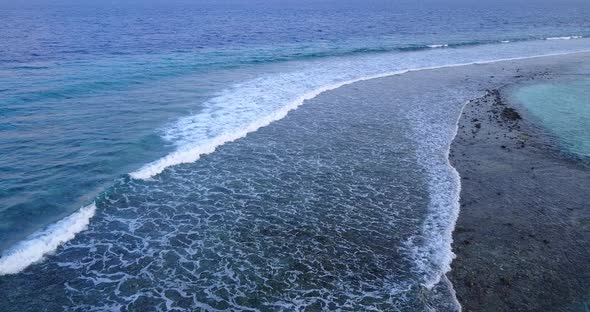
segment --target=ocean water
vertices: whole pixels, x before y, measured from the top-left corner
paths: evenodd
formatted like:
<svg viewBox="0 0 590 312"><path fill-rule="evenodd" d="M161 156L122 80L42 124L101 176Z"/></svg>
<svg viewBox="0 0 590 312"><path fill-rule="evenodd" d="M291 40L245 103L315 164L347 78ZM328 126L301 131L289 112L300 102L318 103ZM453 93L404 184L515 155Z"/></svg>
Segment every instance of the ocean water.
<svg viewBox="0 0 590 312"><path fill-rule="evenodd" d="M554 135L565 149L574 156L585 159L590 159L590 79L573 79L569 78L545 83L528 84L513 90L511 96L524 105L530 113L538 119Z"/></svg>
<svg viewBox="0 0 590 312"><path fill-rule="evenodd" d="M409 81L407 93L376 99L351 96L328 98L324 91L361 85L383 91L365 80L419 69L590 50L590 5L585 1L521 1L482 3L425 1L274 1L157 1L102 4L67 1L0 2L0 228L0 292L4 295L0 310L140 310L144 309L265 310L325 309L368 310L457 309L451 290L439 280L450 264L450 233L457 211L458 180L445 157L462 103L477 95L475 85L458 92L427 94L428 85Z"/></svg>

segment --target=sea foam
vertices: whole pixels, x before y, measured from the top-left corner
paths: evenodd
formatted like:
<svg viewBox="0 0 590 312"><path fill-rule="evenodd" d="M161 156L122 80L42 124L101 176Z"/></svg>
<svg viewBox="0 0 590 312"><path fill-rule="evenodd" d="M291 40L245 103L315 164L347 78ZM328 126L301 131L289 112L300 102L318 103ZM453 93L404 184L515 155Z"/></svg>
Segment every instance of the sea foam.
<svg viewBox="0 0 590 312"><path fill-rule="evenodd" d="M564 40L579 39L584 38L581 36L564 36L560 37L550 37L544 39L546 40Z"/></svg>
<svg viewBox="0 0 590 312"><path fill-rule="evenodd" d="M183 117L165 128L163 138L176 145L176 150L164 157L147 164L129 174L133 179L148 179L175 165L194 162L204 155L214 152L217 147L240 138L287 116L288 112L302 105L305 100L310 99L322 93L354 82L404 73L409 71L492 62L504 60L513 60L537 56L567 53L556 46L548 48L542 47L530 49L531 52L511 51L511 46L532 47L535 43L517 43L483 46L458 49L431 49L424 51L409 53L398 53L352 58L341 58L304 64L297 71L265 74L256 79L236 84L224 90L204 104L205 109L194 115ZM530 54L520 57L513 57L520 54ZM538 53L545 48L546 54ZM535 44L541 45L542 41ZM550 45L546 40L545 45Z"/></svg>
<svg viewBox="0 0 590 312"><path fill-rule="evenodd" d="M441 48L448 47L448 44L434 44L430 45L426 45L430 48Z"/></svg>
<svg viewBox="0 0 590 312"><path fill-rule="evenodd" d="M196 143L189 143L168 155L158 160L144 166L137 171L130 173L131 177L137 179L148 179L160 173L168 167L184 163L190 163L196 161L203 155L214 152L217 147L244 137L248 134L268 125L273 122L283 118L292 110L303 104L305 100L309 100L326 91L335 89L347 84L363 80L401 73L406 71L393 72L377 76L364 77L360 79L352 80L325 86L306 93L273 112L267 115L255 120L244 126L229 132L223 133L213 138Z"/></svg>
<svg viewBox="0 0 590 312"><path fill-rule="evenodd" d="M359 57L352 59L336 58L330 61L316 62L302 66L299 71L266 75L260 78L237 84L223 91L217 96L207 102L202 112L179 119L165 130L164 138L178 145L175 151L130 173L131 178L148 179L175 165L197 161L202 155L214 152L217 147L242 137L287 116L288 112L303 104L305 100L313 98L324 92L355 82L405 73L412 71L479 64L588 51L588 44L570 46L563 44L550 44L546 40L533 43L512 43L501 49L496 45L482 46L457 49L434 49L413 53L399 53ZM63 243L73 238L87 227L97 207L92 204L39 232L5 252L0 261L0 275L17 273L31 264L42 260L44 256L54 251ZM449 238L453 226L445 226L441 237L431 237L435 242L424 253L439 267L435 274L439 276L447 271L452 257ZM456 219L452 209L443 216L445 223ZM439 279L433 279L429 284L437 283Z"/></svg>
<svg viewBox="0 0 590 312"><path fill-rule="evenodd" d="M86 206L69 216L51 225L45 229L35 233L30 236L24 241L7 250L0 259L0 275L10 274L14 274L19 272L31 264L41 261L45 255L52 253L62 244L74 238L76 234L86 229L96 210L96 205L93 203Z"/></svg>
<svg viewBox="0 0 590 312"><path fill-rule="evenodd" d="M420 133L420 131L434 131L440 134L434 144L429 144L423 147L424 151L418 155L429 176L428 188L431 195L429 206L430 213L424 222L421 232L428 244L415 244L413 237L409 239L408 244L413 252L413 257L419 269L424 275L423 287L431 289L440 282L442 277L451 270L451 264L455 256L452 250L452 233L459 215L460 207L459 198L461 189L460 176L456 169L451 165L449 157L452 140L457 136L461 113L470 101L466 101L461 107L453 126L446 130L444 125L431 125L432 129L428 127L418 129L420 136L428 136L428 133Z"/></svg>

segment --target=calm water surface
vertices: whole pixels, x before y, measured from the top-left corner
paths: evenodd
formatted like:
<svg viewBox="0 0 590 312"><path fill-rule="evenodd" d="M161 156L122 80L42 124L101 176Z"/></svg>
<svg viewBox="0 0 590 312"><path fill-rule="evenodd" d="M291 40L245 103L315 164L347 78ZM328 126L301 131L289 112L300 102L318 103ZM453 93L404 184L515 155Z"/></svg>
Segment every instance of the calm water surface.
<svg viewBox="0 0 590 312"><path fill-rule="evenodd" d="M524 86L514 91L513 95L519 102L523 103L530 113L539 119L546 128L557 137L559 142L564 146L567 151L579 157L586 158L590 157L590 79L585 79L541 83Z"/></svg>

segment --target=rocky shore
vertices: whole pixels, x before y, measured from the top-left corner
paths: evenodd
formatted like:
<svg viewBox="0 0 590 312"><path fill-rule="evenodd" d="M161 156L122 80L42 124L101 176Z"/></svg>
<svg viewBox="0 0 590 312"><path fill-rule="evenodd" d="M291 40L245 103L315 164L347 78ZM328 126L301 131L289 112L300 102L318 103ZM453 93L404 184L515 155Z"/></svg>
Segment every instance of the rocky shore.
<svg viewBox="0 0 590 312"><path fill-rule="evenodd" d="M550 138L517 103L509 103L504 89L489 90L485 96L467 103L460 119L458 132L451 148L450 161L461 176L461 209L454 233L453 251L457 256L448 275L453 284L464 311L588 311L590 295L590 172L588 166L561 154Z"/></svg>

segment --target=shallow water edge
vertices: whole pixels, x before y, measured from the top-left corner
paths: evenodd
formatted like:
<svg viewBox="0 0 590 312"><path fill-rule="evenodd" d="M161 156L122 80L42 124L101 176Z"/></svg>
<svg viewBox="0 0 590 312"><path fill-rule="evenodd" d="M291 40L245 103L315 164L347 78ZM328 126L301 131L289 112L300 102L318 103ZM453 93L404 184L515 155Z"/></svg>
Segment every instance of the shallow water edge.
<svg viewBox="0 0 590 312"><path fill-rule="evenodd" d="M381 285L374 295L381 307L409 304L408 306L434 306L456 311L449 302L455 301L452 289L437 282L447 270L451 259L450 233L455 225L457 198L452 194L459 194L458 178L449 165L448 148L456 134L457 118L464 109L464 103L485 93L486 90L531 77L544 72L546 65L555 69L564 64L580 62L579 54L419 71L354 83L319 95L281 120L249 135L244 139L223 145L215 152L195 163L179 165L149 181L136 180L109 197L102 207L100 204L96 224L90 224L89 232L83 232L49 260L25 270L26 276L17 275L14 277L15 285L27 281L27 276L43 276L54 278L62 274L73 278L68 284L70 287L64 297L78 304L94 304L75 294L91 291L82 280L93 280L109 290L110 284L128 287L126 280L110 275L110 281L100 272L85 269L86 264L91 268L103 251L94 249L93 245L112 246L122 243L134 258L136 242L120 238L129 234L136 238L140 234L149 236L150 240L143 243L166 253L183 253L181 246L171 246L159 241L164 232L173 238L183 234L184 226L191 214L201 222L201 216L193 211L182 211L186 205L178 201L188 194L177 193L176 197L170 197L180 190L194 184L197 190L211 187L194 180L195 172L223 185L236 177L221 175L219 177L208 174L227 167L233 168L230 172L243 172L257 179L268 179L261 171L251 172L245 168L233 168L228 160L237 155L248 155L252 148L264 159L285 158L275 152L299 146L310 133L318 133L317 129L334 131L314 139L319 140L311 146L326 147L325 151L333 153L333 140L346 133L346 139L361 135L362 140L338 143L354 149L354 143L368 143L366 153L376 153L362 168L381 168L385 164L398 158L391 155L415 155L416 159L407 164L412 169L415 164L420 166L418 172L423 172L428 192L422 197L427 205L419 205L407 213L419 213L415 215L401 215L399 220L392 219L390 224L378 227L380 231L394 225L379 241L382 243L389 241L391 251L397 250L398 257L392 257L389 252L380 255L391 261L404 261L407 272L395 272L391 267L369 258L367 264L378 264L387 278L398 278L395 285ZM315 170L314 167L306 167L316 162L302 144L301 151L287 158L289 164ZM259 234L266 240L267 246L256 246L257 248L284 244L274 232L277 230L262 228ZM335 168L328 172L343 174L348 171L341 171L357 162L338 164L338 158L323 159L325 168ZM403 301L403 296L389 294L393 297L384 300L383 293L395 286L397 291L404 294L403 286L411 285L412 302ZM212 231L210 236L200 238L207 241L207 237L215 238L218 234L227 231L217 227L226 226L218 223L219 219L201 224L204 231ZM349 107L343 111L354 116L337 116L347 121L359 122L358 116L366 117L363 123L351 125L334 120L333 108ZM397 132L404 135L401 146L415 146L415 149L408 151L404 147L397 151L387 144L391 139L398 139L391 135ZM394 120L382 119L385 117L394 116L408 101L414 103L414 109ZM136 268L125 263L112 263L114 269L130 275ZM388 180L376 183L371 175L362 175L371 185L378 186L387 192ZM232 212L255 223L261 216L252 219L243 213L254 213L237 206ZM135 304L128 299L109 295L108 301L114 304ZM244 248L244 237L232 237L228 242L237 245L232 248ZM145 224L158 224L163 232L148 233ZM365 108L381 109L374 112L366 111L359 115L355 105L363 104ZM389 213L400 213L394 209L390 211L366 211L386 217ZM152 212L147 214L141 207L148 197ZM310 220L304 220L307 227L315 223L315 212L310 210ZM350 213L359 213L353 209L363 198L354 199L350 204ZM271 211L288 220L292 217L270 206ZM180 220L180 224L169 224L172 217L182 215L186 220ZM374 118L381 118L383 125L375 130L368 126L375 125ZM362 188L363 181L355 181L354 176L350 176L351 185ZM287 189L274 188L272 194L288 194ZM326 229L309 229L318 234L330 229L331 224L325 224ZM253 168L268 170L265 165L252 162ZM227 203L241 203L231 199L233 195L223 195ZM375 204L370 196L365 199L376 209L383 206ZM400 246L395 246L399 238L411 238ZM285 177L297 178L300 174L287 171ZM435 286L416 292L416 285ZM357 297L350 297L351 307L359 303ZM108 236L114 227L121 237ZM216 211L217 217L227 218L224 211ZM405 263L406 255L411 255L414 263ZM394 154L383 154L380 149L391 149ZM181 254L192 264L192 254ZM269 149L265 144L270 140L276 148ZM309 247L304 244L294 244L295 249ZM267 299L275 305L276 293ZM324 128L322 122L332 122L332 127ZM199 199L189 193L188 202ZM402 228L408 227L406 232L393 235ZM244 225L227 223L241 230ZM274 168L287 170L279 163ZM326 236L316 242L326 243ZM297 210L289 206L289 214ZM222 246L214 241L214 249ZM354 161L354 154L345 154ZM255 268L264 273L264 266ZM128 223L133 227L126 228L121 226ZM241 159L248 162L256 161L255 159ZM322 296L330 294L322 289ZM350 296L350 293L340 294L342 297ZM426 207L429 209L423 213L419 211ZM340 241L329 242L339 246ZM396 190L403 195L403 188ZM158 280L148 281L157 285ZM409 89L405 86L411 85L416 88ZM375 243L369 239L363 243ZM172 225L175 231L168 232ZM382 164L373 157L378 156ZM371 280L373 284L382 280ZM420 223L422 216L428 216ZM105 294L95 294L97 298ZM419 221L414 227L412 222ZM417 177L419 183L423 178Z"/></svg>
<svg viewBox="0 0 590 312"><path fill-rule="evenodd" d="M590 183L587 161L569 152L534 115L509 95L517 86L573 80L588 75L588 54L581 54L573 58L536 64L536 70L530 71L522 64L511 64L510 68L517 69L519 78L489 90L485 96L474 100L465 107L459 124L460 130L452 145L450 159L461 175L461 211L453 236L453 249L457 256L448 275L454 283L459 300L466 311L505 311L522 310L583 311L588 301L588 267L585 259L589 258L588 243L584 239L590 232L587 222L590 212L584 208L589 199L583 187Z"/></svg>

